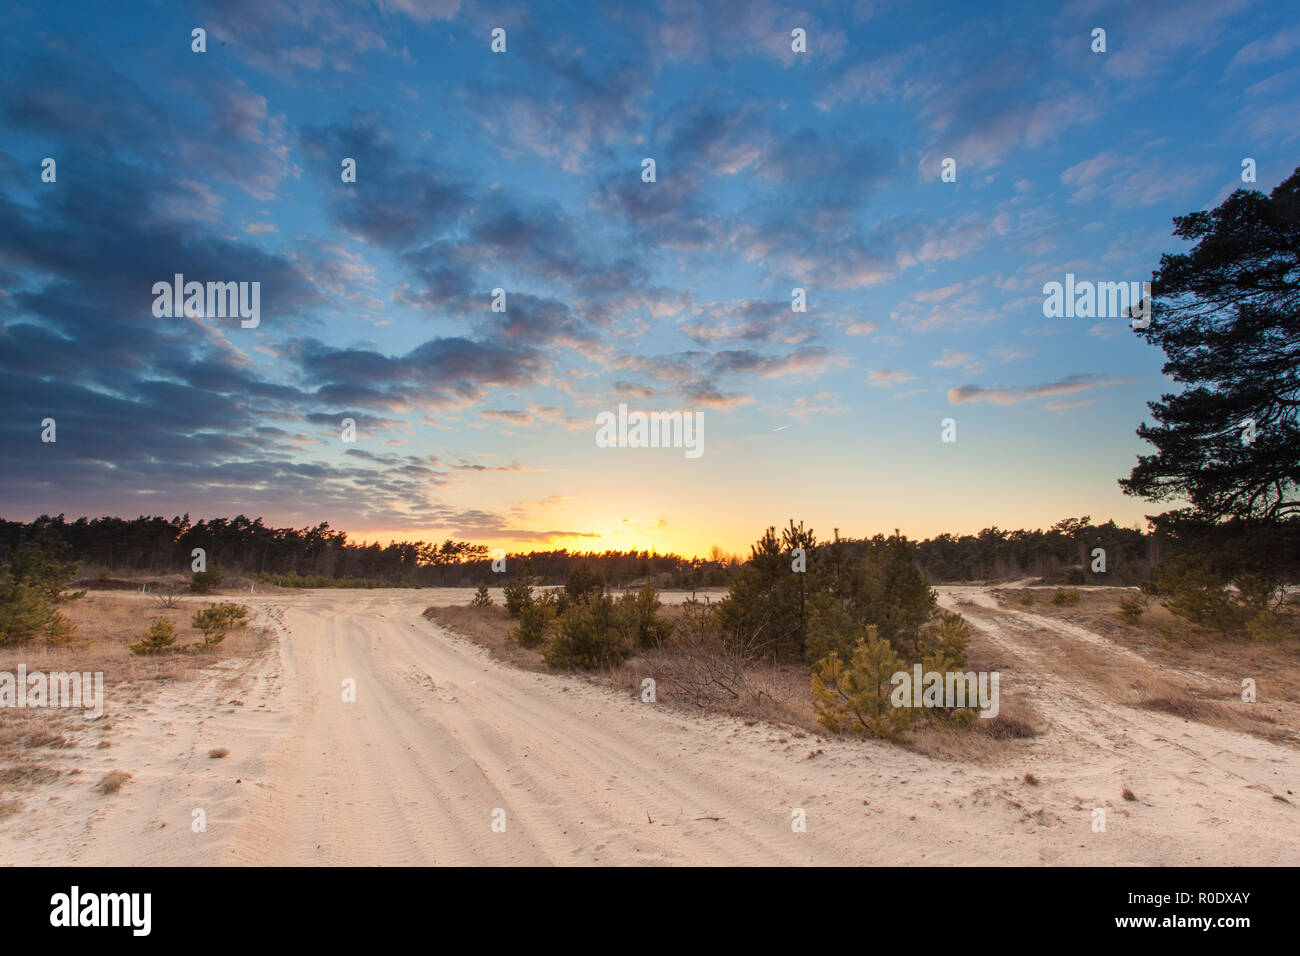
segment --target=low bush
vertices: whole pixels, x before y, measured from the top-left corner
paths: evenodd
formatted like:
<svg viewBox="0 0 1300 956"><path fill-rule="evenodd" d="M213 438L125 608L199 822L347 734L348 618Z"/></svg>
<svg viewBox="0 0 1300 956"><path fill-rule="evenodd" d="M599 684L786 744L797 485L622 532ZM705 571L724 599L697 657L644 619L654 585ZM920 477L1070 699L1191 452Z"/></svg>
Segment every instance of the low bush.
<svg viewBox="0 0 1300 956"><path fill-rule="evenodd" d="M176 639L175 624L163 618L156 618L142 635L141 640L128 646L135 655L149 655L166 653L174 649Z"/></svg>

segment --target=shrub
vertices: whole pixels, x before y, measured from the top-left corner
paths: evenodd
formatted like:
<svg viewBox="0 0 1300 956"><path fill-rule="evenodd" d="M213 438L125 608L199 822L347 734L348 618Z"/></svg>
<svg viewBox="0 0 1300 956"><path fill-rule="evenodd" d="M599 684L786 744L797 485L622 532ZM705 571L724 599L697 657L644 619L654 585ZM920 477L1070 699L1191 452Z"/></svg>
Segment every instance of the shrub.
<svg viewBox="0 0 1300 956"><path fill-rule="evenodd" d="M542 654L547 665L553 668L575 668L588 670L621 663L631 656L633 650L625 630L618 626L614 601L607 595L602 594L583 604L574 604L556 619L554 636Z"/></svg>
<svg viewBox="0 0 1300 956"><path fill-rule="evenodd" d="M1019 603L1023 606L1033 606L1035 603L1034 593L1028 590L1024 590L1021 595Z"/></svg>
<svg viewBox="0 0 1300 956"><path fill-rule="evenodd" d="M118 793L124 784L132 779L132 774L119 770L114 770L105 774L96 786L99 793L107 795Z"/></svg>
<svg viewBox="0 0 1300 956"><path fill-rule="evenodd" d="M81 567L78 561L64 560L67 550L66 545L47 530L16 547L7 564L14 580L25 584L38 592L42 600L51 604L83 597L87 591L83 590L71 594L65 593Z"/></svg>
<svg viewBox="0 0 1300 956"><path fill-rule="evenodd" d="M67 644L75 638L75 632L67 618L57 610L61 602L82 597L86 591L65 594L67 587L79 569L79 562L61 561L62 546L46 534L17 546L8 562L0 566L0 644L24 644L39 637L50 644Z"/></svg>
<svg viewBox="0 0 1300 956"><path fill-rule="evenodd" d="M619 624L628 636L632 646L636 648L647 648L657 646L672 633L673 625L659 616L661 605L654 587L646 582L638 592L621 595L617 605Z"/></svg>
<svg viewBox="0 0 1300 956"><path fill-rule="evenodd" d="M1238 590L1241 604L1247 609L1257 612L1274 609L1280 605L1284 582L1284 578L1280 572L1274 571L1241 571L1233 576L1232 582Z"/></svg>
<svg viewBox="0 0 1300 956"><path fill-rule="evenodd" d="M173 649L176 639L175 626L168 620L158 617L143 634L139 642L129 645L130 650L136 654L145 655L165 653Z"/></svg>
<svg viewBox="0 0 1300 956"><path fill-rule="evenodd" d="M593 572L585 565L578 565L571 570L565 582L564 589L569 599L575 603L587 603L595 597L604 593L605 582L603 576Z"/></svg>
<svg viewBox="0 0 1300 956"><path fill-rule="evenodd" d="M1080 600L1080 594L1077 589L1072 589L1058 588L1053 594L1051 601L1053 605L1060 606L1073 606L1079 604Z"/></svg>
<svg viewBox="0 0 1300 956"><path fill-rule="evenodd" d="M845 661L852 657L855 644L853 634L861 632L861 626L857 623L842 599L832 594L825 594L816 596L809 610L806 660L811 664L835 654Z"/></svg>
<svg viewBox="0 0 1300 956"><path fill-rule="evenodd" d="M923 642L928 654L935 659L950 663L955 668L964 667L971 634L970 624L959 614L954 612L942 611L937 619L927 626L923 634ZM946 670L951 668L938 666L932 667L926 666L925 670Z"/></svg>
<svg viewBox="0 0 1300 956"><path fill-rule="evenodd" d="M553 604L555 615L557 616L565 612L573 603L567 591L562 587L548 589L544 594L544 599L549 601Z"/></svg>
<svg viewBox="0 0 1300 956"><path fill-rule="evenodd" d="M512 579L504 586L503 593L506 609L509 616L513 618L519 618L524 608L532 603L532 597L533 589L531 579L526 573Z"/></svg>
<svg viewBox="0 0 1300 956"><path fill-rule="evenodd" d="M480 584L473 598L470 603L471 607L478 608L487 607L492 605L493 601L485 584Z"/></svg>
<svg viewBox="0 0 1300 956"><path fill-rule="evenodd" d="M1227 575L1214 569L1207 558L1186 556L1164 563L1157 570L1157 579L1164 606L1174 614L1191 624L1198 631L1213 630L1226 637L1243 623L1242 608L1227 587L1229 581Z"/></svg>
<svg viewBox="0 0 1300 956"><path fill-rule="evenodd" d="M1285 616L1276 612L1262 609L1246 621L1245 627L1247 634L1255 641L1271 643L1275 643L1296 635L1297 630L1294 622L1288 621Z"/></svg>
<svg viewBox="0 0 1300 956"><path fill-rule="evenodd" d="M207 570L198 572L192 572L190 576L190 590L194 593L207 594L217 589L221 585L223 578L220 568L215 565Z"/></svg>
<svg viewBox="0 0 1300 956"><path fill-rule="evenodd" d="M222 642L230 629L244 629L247 625L247 607L228 602L211 606L195 613L192 620L192 626L204 633L204 639L200 646L205 648L214 646Z"/></svg>
<svg viewBox="0 0 1300 956"><path fill-rule="evenodd" d="M814 665L811 684L814 709L820 722L834 733L852 733L894 738L909 727L912 715L910 708L894 707L890 699L893 675L902 669L902 661L889 643L879 636L876 626L870 626L864 639L858 641L848 664L836 652Z"/></svg>
<svg viewBox="0 0 1300 956"><path fill-rule="evenodd" d="M551 626L557 615L556 601L551 593L547 592L537 599L532 599L522 608L518 617L519 625L510 633L509 637L524 647L533 648L538 647L545 643Z"/></svg>
<svg viewBox="0 0 1300 956"><path fill-rule="evenodd" d="M24 644L36 638L42 638L49 644L65 644L75 636L70 623L40 589L15 578L7 567L0 567L0 644Z"/></svg>
<svg viewBox="0 0 1300 956"><path fill-rule="evenodd" d="M1119 601L1119 616L1128 623L1137 623L1145 612L1147 605L1145 599L1138 595L1127 595Z"/></svg>

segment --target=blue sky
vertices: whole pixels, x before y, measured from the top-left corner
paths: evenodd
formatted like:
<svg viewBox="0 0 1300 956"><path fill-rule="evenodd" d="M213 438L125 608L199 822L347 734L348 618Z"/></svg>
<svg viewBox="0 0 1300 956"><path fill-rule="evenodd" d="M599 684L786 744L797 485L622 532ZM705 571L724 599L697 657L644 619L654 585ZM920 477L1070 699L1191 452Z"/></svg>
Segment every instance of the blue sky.
<svg viewBox="0 0 1300 956"><path fill-rule="evenodd" d="M1070 514L1133 523L1158 506L1123 497L1115 484L1145 448L1132 433L1162 390L1161 357L1116 319L1044 318L1042 284L1064 278L1141 282L1177 243L1171 217L1215 205L1238 186L1246 156L1266 192L1300 163L1300 26L1283 5L1258 2L783 5L779 3L508 5L405 0L241 3L6 5L0 35L0 352L5 405L0 511L8 518L48 513L262 514L279 524L327 521L360 537L458 536L510 546L741 550L765 525L800 516L825 533L868 534L897 527L913 535L1046 525ZM619 405L703 412L706 454L694 461L671 449L596 448L594 417ZM179 271L193 281L260 281L263 317L255 330L225 318L154 318L150 288ZM941 419L956 419L957 443L939 442ZM39 441L44 417L58 421L57 443ZM340 441L342 418L359 423L356 443ZM357 183L341 182L342 158L356 159ZM957 182L940 181L942 158L956 159ZM791 312L792 288L806 289L808 311ZM791 51L791 29L807 31L807 53ZM207 52L191 51L192 28L207 30ZM43 158L57 160L57 181L41 182ZM495 27L506 29L506 53L489 49ZM507 290L507 312L489 309L496 287ZM641 181L643 158L655 158L657 182ZM1094 28L1106 30L1106 53L1092 52Z"/></svg>

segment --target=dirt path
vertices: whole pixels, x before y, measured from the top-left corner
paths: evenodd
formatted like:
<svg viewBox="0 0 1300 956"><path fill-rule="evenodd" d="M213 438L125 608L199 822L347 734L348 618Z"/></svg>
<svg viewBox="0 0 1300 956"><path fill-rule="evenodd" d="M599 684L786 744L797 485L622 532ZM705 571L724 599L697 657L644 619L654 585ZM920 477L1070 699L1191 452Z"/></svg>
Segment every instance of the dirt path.
<svg viewBox="0 0 1300 956"><path fill-rule="evenodd" d="M1096 640L1029 615L976 606L971 620L1018 661L1008 680L1025 682L1052 727L1020 760L999 766L947 763L877 742L829 741L728 718L687 716L569 677L516 670L421 617L424 607L442 597L427 591L320 591L248 599L284 608L280 637L264 657L186 691L168 691L112 714L122 740L93 770L110 765L133 772L134 779L115 797L94 794L90 767L77 785L52 784L55 801L0 824L0 863L150 864L893 864L897 863L1300 864L1300 807L1272 797L1300 787L1300 754L1247 736L1105 703L1072 676L1047 670L1041 641ZM1107 808L1107 832L1092 832L1092 808ZM806 813L806 833L791 829L794 810ZM973 592L942 588L946 605ZM343 700L344 681L355 682L355 702ZM205 813L206 831L195 832L194 810ZM1120 799L1123 785L1139 794L1135 803ZM223 761L207 756L217 746L231 751ZM1022 782L1031 770L1041 785Z"/></svg>

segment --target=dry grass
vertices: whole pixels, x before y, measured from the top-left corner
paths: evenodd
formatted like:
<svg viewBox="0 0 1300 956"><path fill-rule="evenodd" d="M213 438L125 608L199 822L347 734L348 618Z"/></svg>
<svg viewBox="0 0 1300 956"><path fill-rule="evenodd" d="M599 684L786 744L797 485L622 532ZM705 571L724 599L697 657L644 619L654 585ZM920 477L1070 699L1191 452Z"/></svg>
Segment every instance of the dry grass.
<svg viewBox="0 0 1300 956"><path fill-rule="evenodd" d="M105 774L96 786L96 791L106 795L118 793L126 782L132 779L132 774L119 770L114 770Z"/></svg>
<svg viewBox="0 0 1300 956"><path fill-rule="evenodd" d="M51 781L59 776L59 771L43 764L32 762L20 762L0 769L0 787L5 789L37 785Z"/></svg>
<svg viewBox="0 0 1300 956"><path fill-rule="evenodd" d="M744 719L747 725L761 721L802 734L827 735L813 708L808 666L751 659L740 668L713 649L701 648L676 636L660 647L643 651L619 666L580 675L640 699L644 678L655 679L656 703L696 713L719 713ZM969 727L954 726L924 715L903 740L905 747L933 757L958 761L992 761L1021 754L1025 740L1041 734L1042 719L1028 702L1016 699L1004 675L1000 693L1000 713L994 718L974 720ZM507 639L515 624L501 606L482 608L463 606L430 607L423 613L428 619L453 630L488 649L496 659L531 671L550 672L538 650L523 648ZM975 636L971 640L969 667L976 670L1008 670L1007 655ZM681 606L665 605L660 611L662 618L675 623L683 615Z"/></svg>
<svg viewBox="0 0 1300 956"><path fill-rule="evenodd" d="M795 728L806 732L824 734L813 709L808 668L797 664L776 664L764 661L738 661L712 650L704 650L676 641L669 641L663 647L644 651L618 667L609 669L601 675L604 681L639 698L644 678L655 679L656 702L696 712L718 713Z"/></svg>
<svg viewBox="0 0 1300 956"><path fill-rule="evenodd" d="M229 755L229 750L223 747L221 748L214 748L209 751L209 757L212 759L223 759Z"/></svg>
<svg viewBox="0 0 1300 956"><path fill-rule="evenodd" d="M147 701L162 682L182 682L196 679L204 669L223 659L252 657L261 652L271 639L257 626L231 632L223 643L212 649L151 656L133 655L127 645L136 641L153 617L161 615L176 625L178 646L200 642L203 634L189 625L194 612L224 598L184 596L175 609L162 609L151 595L138 593L139 582L126 582L126 587L90 591L84 598L66 603L60 608L78 630L78 644L58 648L35 644L0 647L0 671L15 673L21 663L30 672L78 671L104 674L104 705L117 701ZM0 708L0 797L9 797L5 791L30 789L58 778L66 770L66 763L78 754L111 747L111 741L97 735L93 740L86 736L89 730L108 731L114 726L109 720L87 721L81 711L62 708L5 708Z"/></svg>
<svg viewBox="0 0 1300 956"><path fill-rule="evenodd" d="M1030 613L1079 626L1147 659L1145 665L1107 645L1067 639L1050 644L1062 668L1088 681L1112 702L1167 714L1293 746L1300 745L1300 653L1298 642L1267 645L1244 640L1170 644L1160 635L1160 626L1176 618L1154 600L1139 622L1124 622L1119 613L1119 601L1137 592L1126 588L1083 588L1079 606L1059 608L1039 599L1031 609L1021 605L1021 590L1001 590L993 592L1005 610ZM1257 702L1247 703L1241 700L1243 677L1257 681Z"/></svg>
<svg viewBox="0 0 1300 956"><path fill-rule="evenodd" d="M466 606L449 606L431 607L425 610L424 615L427 619L455 631L487 649L494 658L522 669L543 672L549 671L543 660L539 650L522 647L507 638L516 625L502 606L496 604L483 608L474 608Z"/></svg>
<svg viewBox="0 0 1300 956"><path fill-rule="evenodd" d="M745 669L746 686L733 694L720 690L716 698L707 702L688 700L683 686L673 680L694 663L683 647L670 642L666 647L644 651L616 667L578 675L621 690L640 699L643 678L650 677L656 680L656 702L697 711L703 710L798 727L806 731L821 732L812 709L807 668L796 665L755 664ZM499 604L484 608L461 606L430 607L423 613L426 618L455 631L489 650L494 658L523 669L551 673L539 650L522 647L507 638L517 624ZM682 613L680 606L665 605L659 614L674 623Z"/></svg>
<svg viewBox="0 0 1300 956"><path fill-rule="evenodd" d="M1025 742L1042 734L1046 723L1030 701L1021 695L1018 688L1018 676L1026 671L1026 666L1017 655L992 642L979 631L972 628L968 649L966 669L978 672L998 672L1000 676L998 715L990 718L975 718L969 727L955 727L941 720L925 717L908 732L904 739L910 749L934 758L954 761L992 763L1014 759L1024 752Z"/></svg>

